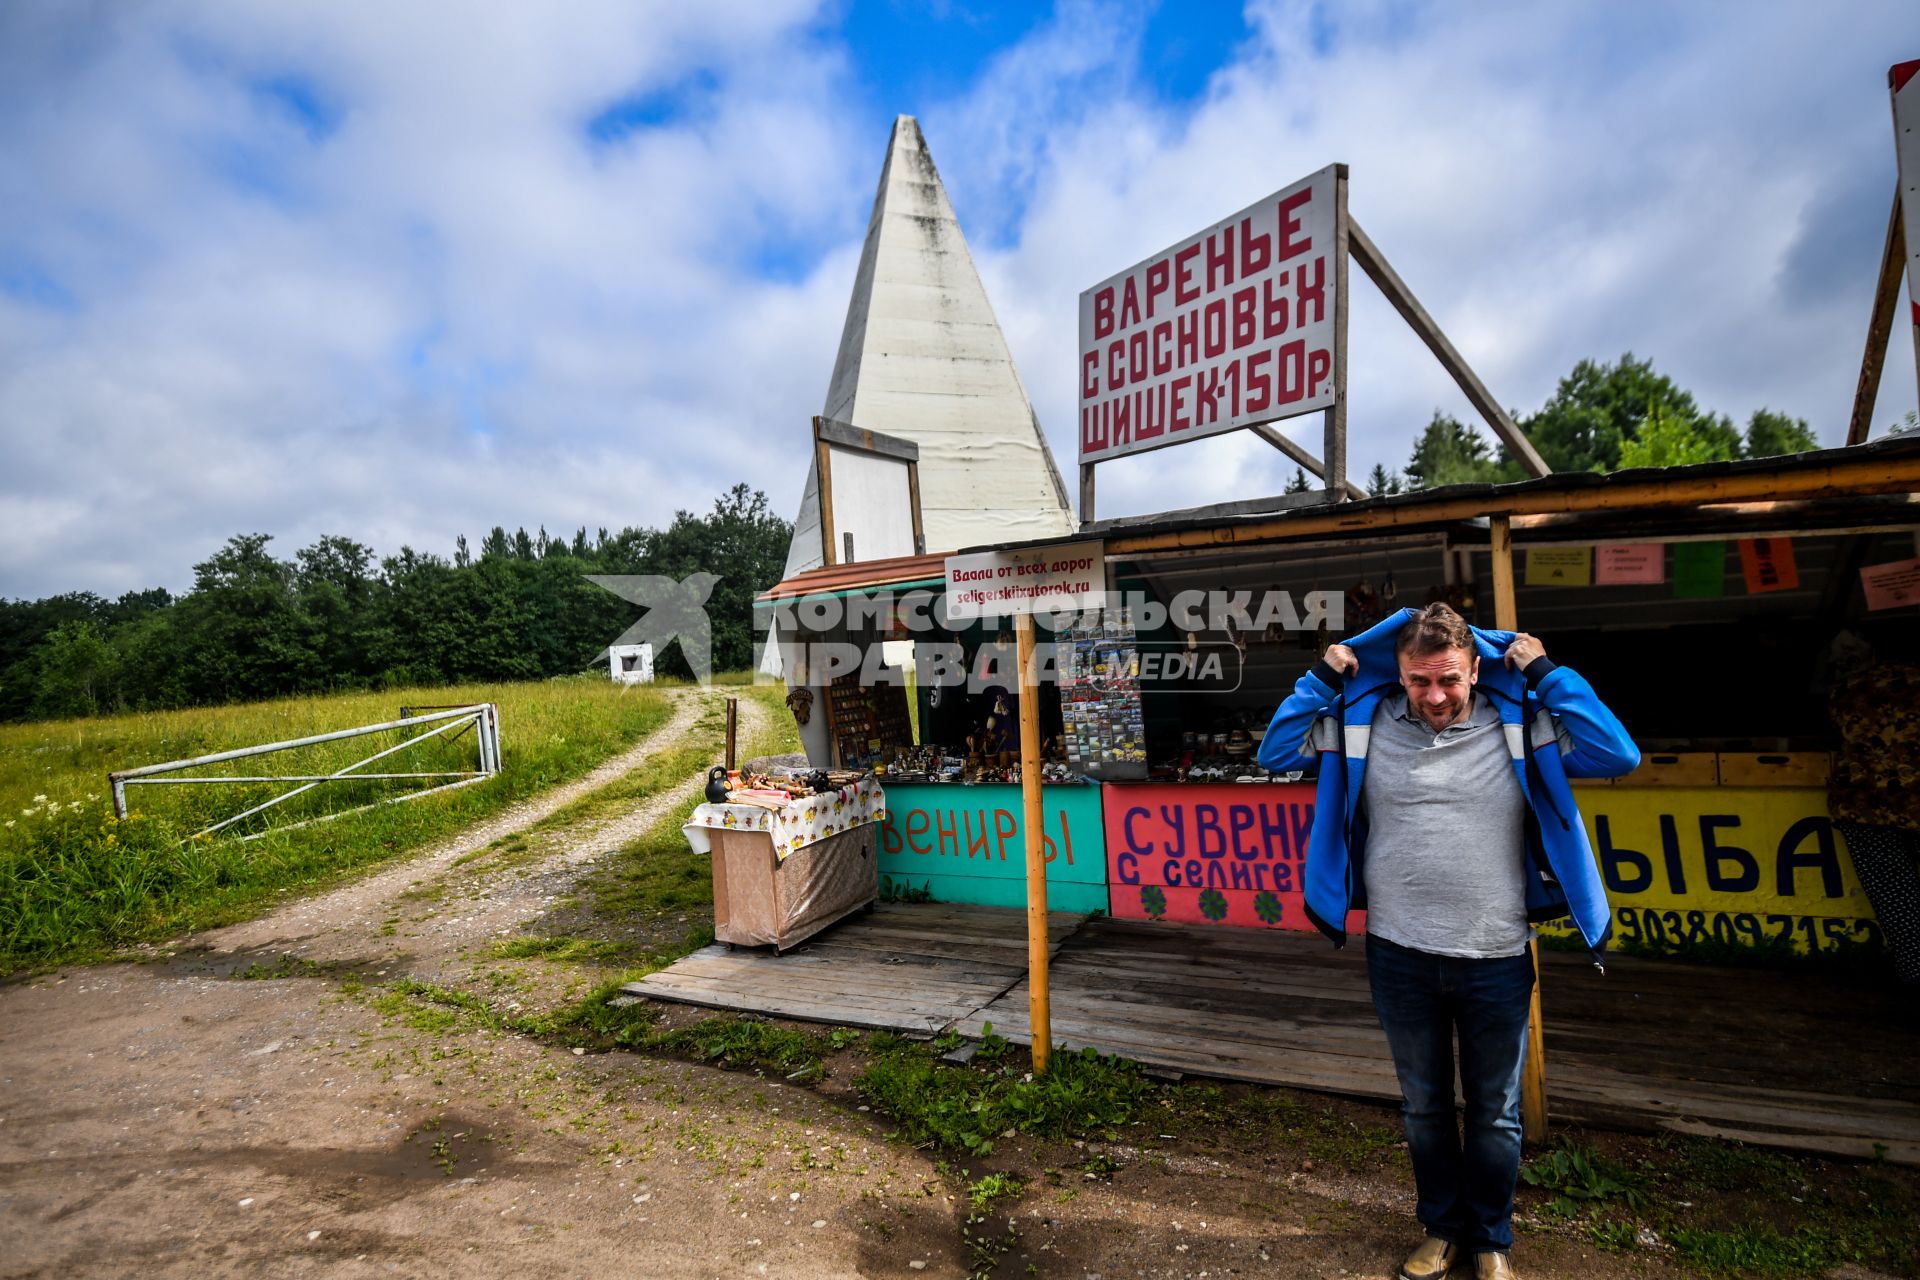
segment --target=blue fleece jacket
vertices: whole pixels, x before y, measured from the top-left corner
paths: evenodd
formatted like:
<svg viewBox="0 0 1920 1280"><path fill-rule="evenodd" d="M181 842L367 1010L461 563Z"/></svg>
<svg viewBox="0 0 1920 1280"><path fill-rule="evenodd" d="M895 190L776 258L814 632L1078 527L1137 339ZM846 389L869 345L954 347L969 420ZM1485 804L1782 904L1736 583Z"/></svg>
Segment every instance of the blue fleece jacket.
<svg viewBox="0 0 1920 1280"><path fill-rule="evenodd" d="M1476 694L1489 696L1501 714L1515 773L1528 803L1526 887L1527 918L1533 922L1571 915L1585 942L1598 955L1611 933L1611 911L1568 779L1619 776L1637 767L1640 753L1622 725L1579 674L1542 656L1521 672L1510 671L1503 659L1515 633L1472 628L1480 661ZM1368 740L1374 712L1382 698L1401 691L1394 641L1416 610L1403 609L1345 643L1358 658L1358 670L1344 677L1322 661L1315 663L1276 712L1259 748L1258 761L1269 770L1317 772L1316 806L1306 858L1304 894L1307 916L1339 946L1345 945L1347 912L1364 908L1365 809L1358 802L1365 782Z"/></svg>

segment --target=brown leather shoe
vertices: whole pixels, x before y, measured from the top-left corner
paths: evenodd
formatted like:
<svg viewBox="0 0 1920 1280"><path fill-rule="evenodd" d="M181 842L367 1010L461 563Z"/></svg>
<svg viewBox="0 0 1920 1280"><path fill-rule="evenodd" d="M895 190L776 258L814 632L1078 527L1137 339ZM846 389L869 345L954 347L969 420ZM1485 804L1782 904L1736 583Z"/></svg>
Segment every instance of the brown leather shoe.
<svg viewBox="0 0 1920 1280"><path fill-rule="evenodd" d="M1517 1275L1505 1253L1488 1251L1476 1253L1473 1260L1475 1280L1517 1280Z"/></svg>
<svg viewBox="0 0 1920 1280"><path fill-rule="evenodd" d="M1399 1280L1442 1280L1448 1273L1459 1256L1458 1246L1452 1242L1430 1236L1405 1259L1397 1273Z"/></svg>

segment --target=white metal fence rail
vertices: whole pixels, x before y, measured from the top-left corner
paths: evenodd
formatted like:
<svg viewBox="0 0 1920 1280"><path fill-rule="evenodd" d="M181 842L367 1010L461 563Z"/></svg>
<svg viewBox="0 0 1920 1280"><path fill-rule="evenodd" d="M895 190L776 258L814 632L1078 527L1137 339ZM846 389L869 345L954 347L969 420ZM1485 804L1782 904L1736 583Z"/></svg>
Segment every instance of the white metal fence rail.
<svg viewBox="0 0 1920 1280"><path fill-rule="evenodd" d="M450 779L437 785L275 828L286 830L478 783L497 774L501 765L499 717L496 704L484 703L408 716L392 721L113 772L108 775L117 817L128 817L127 787L146 785L297 783L289 790L196 832L195 836L212 834L327 783L401 780ZM177 777L162 776L198 767L324 743L421 726L434 726L328 774ZM361 768L435 738L458 737L468 727L476 728L478 767L472 770L364 773ZM240 838L253 839L267 832L257 832Z"/></svg>

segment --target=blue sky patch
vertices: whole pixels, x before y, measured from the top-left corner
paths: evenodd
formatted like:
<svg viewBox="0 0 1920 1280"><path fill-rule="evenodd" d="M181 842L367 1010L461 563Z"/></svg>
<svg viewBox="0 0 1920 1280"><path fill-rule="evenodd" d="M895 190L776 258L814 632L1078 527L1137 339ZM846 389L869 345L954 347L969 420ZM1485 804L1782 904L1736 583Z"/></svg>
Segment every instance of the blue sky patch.
<svg viewBox="0 0 1920 1280"><path fill-rule="evenodd" d="M338 131L344 112L337 102L332 101L311 79L297 75L283 75L254 81L250 87L254 95L270 113L291 123L301 131L310 143L322 143Z"/></svg>
<svg viewBox="0 0 1920 1280"><path fill-rule="evenodd" d="M612 146L635 133L679 123L689 117L696 104L717 92L719 87L711 72L701 71L677 84L635 91L612 102L587 121L584 132L596 147Z"/></svg>
<svg viewBox="0 0 1920 1280"><path fill-rule="evenodd" d="M35 263L19 257L0 255L0 292L24 302L52 310L70 311L77 308L78 302L73 293L57 279Z"/></svg>

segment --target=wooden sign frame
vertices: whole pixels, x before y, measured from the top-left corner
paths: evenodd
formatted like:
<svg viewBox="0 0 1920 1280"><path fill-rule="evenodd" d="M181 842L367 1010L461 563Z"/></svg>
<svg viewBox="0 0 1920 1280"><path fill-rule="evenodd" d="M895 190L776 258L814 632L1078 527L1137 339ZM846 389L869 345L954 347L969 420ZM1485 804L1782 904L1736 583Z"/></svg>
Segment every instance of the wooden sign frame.
<svg viewBox="0 0 1920 1280"><path fill-rule="evenodd" d="M915 555L925 555L925 540L918 470L918 445L914 442L816 415L811 421L819 489L820 521L824 564L830 566L846 562L839 550L834 523L831 454L834 448L905 461L906 466Z"/></svg>

